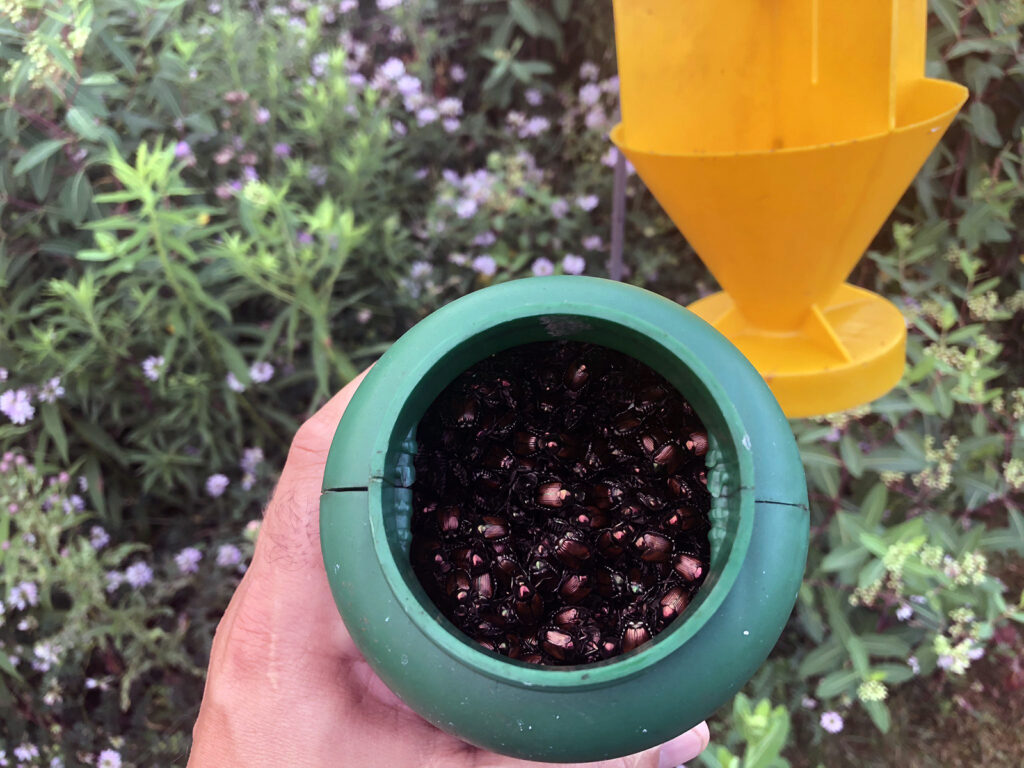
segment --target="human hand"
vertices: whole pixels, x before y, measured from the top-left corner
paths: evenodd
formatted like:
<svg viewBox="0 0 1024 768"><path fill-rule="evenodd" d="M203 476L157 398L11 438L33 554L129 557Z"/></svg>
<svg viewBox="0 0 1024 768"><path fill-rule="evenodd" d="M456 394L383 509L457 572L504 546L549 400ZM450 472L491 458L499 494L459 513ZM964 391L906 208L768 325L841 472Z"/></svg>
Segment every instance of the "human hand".
<svg viewBox="0 0 1024 768"><path fill-rule="evenodd" d="M216 630L201 710L194 729L189 768L287 768L355 766L359 768L523 768L544 765L489 753L438 730L402 703L373 672L356 647L338 614L322 563L319 534L319 498L327 454L338 423L365 372L338 393L299 429L292 443L284 470L266 511L252 561ZM628 757L588 765L597 768L669 768L697 756L706 746L710 737L705 722L665 744Z"/></svg>

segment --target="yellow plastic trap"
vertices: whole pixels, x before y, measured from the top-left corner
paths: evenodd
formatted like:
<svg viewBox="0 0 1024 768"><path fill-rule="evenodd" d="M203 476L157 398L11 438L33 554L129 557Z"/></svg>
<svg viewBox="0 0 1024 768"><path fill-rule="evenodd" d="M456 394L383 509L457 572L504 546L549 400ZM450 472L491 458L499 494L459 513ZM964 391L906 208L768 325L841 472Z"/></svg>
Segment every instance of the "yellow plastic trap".
<svg viewBox="0 0 1024 768"><path fill-rule="evenodd" d="M883 297L843 282L967 98L965 87L924 77L928 0L614 0L622 118L611 137L725 289L688 307L730 338L763 375L788 417L801 417L843 410L879 397L899 381L904 365L906 331L902 314Z"/></svg>

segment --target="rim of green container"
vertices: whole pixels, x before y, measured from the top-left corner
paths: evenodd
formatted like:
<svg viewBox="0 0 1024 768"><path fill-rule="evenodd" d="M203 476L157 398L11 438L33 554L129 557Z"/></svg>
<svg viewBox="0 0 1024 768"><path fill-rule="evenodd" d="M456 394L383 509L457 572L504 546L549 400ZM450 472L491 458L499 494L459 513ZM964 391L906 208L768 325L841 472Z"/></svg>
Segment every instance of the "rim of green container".
<svg viewBox="0 0 1024 768"><path fill-rule="evenodd" d="M603 662L567 667L535 665L513 660L483 649L436 611L426 610L395 561L395 549L384 518L383 481L370 483L368 498L371 534L381 570L399 604L422 634L451 657L493 679L538 689L564 689L600 687L643 672L679 649L711 619L728 594L742 566L750 542L754 516L753 462L743 422L722 385L703 362L695 357L684 344L655 325L632 314L628 307L640 301L667 301L661 297L631 286L590 278L527 278L472 293L431 314L416 326L416 339L431 338L438 342L427 350L399 340L386 355L391 357L387 370L395 376L385 389L387 398L373 398L380 411L380 428L370 452L372 478L388 477L386 465L409 433L398 425L415 394L440 378L446 379L437 394L466 368L441 372L437 369L447 354L502 326L549 318L606 323L648 338L667 355L678 358L705 389L705 398L717 412L694 408L706 426L711 414L728 432L712 436L720 449L734 456L738 477L730 481L738 522L724 566L716 575L710 572L698 598L699 604L639 649ZM577 298L571 294L556 302L531 296L523 284L568 279L585 292ZM688 333L714 334L724 345L730 343L693 315ZM629 291L627 309L606 303L617 289ZM646 359L626 349L619 349L664 375L656 360ZM714 473L731 467L711 468L708 478L711 487ZM499 350L490 350L476 358L481 359ZM426 406L412 420L417 424ZM571 331L559 338L574 339ZM533 340L509 345L504 348L522 345Z"/></svg>

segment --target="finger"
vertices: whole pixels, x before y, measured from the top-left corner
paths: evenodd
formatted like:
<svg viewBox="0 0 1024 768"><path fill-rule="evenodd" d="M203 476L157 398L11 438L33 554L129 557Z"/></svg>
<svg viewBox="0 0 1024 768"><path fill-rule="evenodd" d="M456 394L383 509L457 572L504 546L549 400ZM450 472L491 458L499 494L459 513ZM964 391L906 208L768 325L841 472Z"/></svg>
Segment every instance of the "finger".
<svg viewBox="0 0 1024 768"><path fill-rule="evenodd" d="M266 510L253 561L254 566L261 567L267 562L284 571L303 570L320 564L319 523L319 504L324 471L331 444L345 410L366 374L367 369L343 388L300 427L294 438L279 481Z"/></svg>
<svg viewBox="0 0 1024 768"><path fill-rule="evenodd" d="M674 768L694 758L706 749L710 740L710 735L707 723L702 721L699 725L661 746L659 768Z"/></svg>

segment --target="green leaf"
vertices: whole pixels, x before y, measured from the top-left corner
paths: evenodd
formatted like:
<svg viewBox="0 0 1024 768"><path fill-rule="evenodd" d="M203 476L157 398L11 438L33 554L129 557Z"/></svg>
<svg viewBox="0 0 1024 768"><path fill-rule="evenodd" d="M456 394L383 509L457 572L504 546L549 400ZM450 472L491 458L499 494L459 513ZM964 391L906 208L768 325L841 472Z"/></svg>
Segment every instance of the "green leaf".
<svg viewBox="0 0 1024 768"><path fill-rule="evenodd" d="M536 37L540 31L540 22L537 16L531 7L523 0L510 0L509 5L509 10L512 16L521 28L525 31L532 37Z"/></svg>
<svg viewBox="0 0 1024 768"><path fill-rule="evenodd" d="M995 114L989 106L979 101L975 101L971 106L968 112L968 116L972 126L974 134L978 139L989 146L998 147L1003 146L1003 140L998 130Z"/></svg>
<svg viewBox="0 0 1024 768"><path fill-rule="evenodd" d="M890 634L870 633L859 636L867 652L873 656L885 657L904 658L910 654L910 645L899 638Z"/></svg>
<svg viewBox="0 0 1024 768"><path fill-rule="evenodd" d="M554 14L559 21L566 22L569 18L572 0L554 0L553 7Z"/></svg>
<svg viewBox="0 0 1024 768"><path fill-rule="evenodd" d="M837 547L827 554L823 559L820 566L822 570L831 572L841 571L860 566L870 553L858 542L851 542Z"/></svg>
<svg viewBox="0 0 1024 768"><path fill-rule="evenodd" d="M105 431L95 424L87 421L72 419L71 426L86 442L103 452L123 466L128 463L121 448Z"/></svg>
<svg viewBox="0 0 1024 768"><path fill-rule="evenodd" d="M875 701L870 702L861 702L863 707L867 712L878 729L883 733L889 733L891 722L890 713L887 706L883 702Z"/></svg>
<svg viewBox="0 0 1024 768"><path fill-rule="evenodd" d="M85 460L84 469L84 475L86 479L88 487L88 493L93 506L101 516L105 516L106 506L103 490L103 479L99 461L95 455L90 453Z"/></svg>
<svg viewBox="0 0 1024 768"><path fill-rule="evenodd" d="M221 352L222 360L228 370L235 375L238 380L244 384L251 383L248 365L235 344L218 334L214 334Z"/></svg>
<svg viewBox="0 0 1024 768"><path fill-rule="evenodd" d="M820 681L816 689L816 697L824 699L831 698L839 695L849 690L861 680L861 676L855 671L851 670L839 670L828 675Z"/></svg>
<svg viewBox="0 0 1024 768"><path fill-rule="evenodd" d="M827 643L811 651L803 660L798 669L798 675L801 679L820 675L841 665L843 658L843 647L834 639L830 639Z"/></svg>
<svg viewBox="0 0 1024 768"><path fill-rule="evenodd" d="M36 144L27 151L14 166L13 172L16 176L27 172L36 167L45 161L58 151L67 143L67 139L47 140Z"/></svg>
<svg viewBox="0 0 1024 768"><path fill-rule="evenodd" d="M90 141L96 141L100 139L102 135L101 129L94 121L92 117L79 107L73 107L67 111L66 117L68 124L74 132L83 138Z"/></svg>
<svg viewBox="0 0 1024 768"><path fill-rule="evenodd" d="M44 428L53 440L58 449L62 459L65 463L69 463L68 442L67 437L59 409L54 402L41 403L41 414Z"/></svg>

